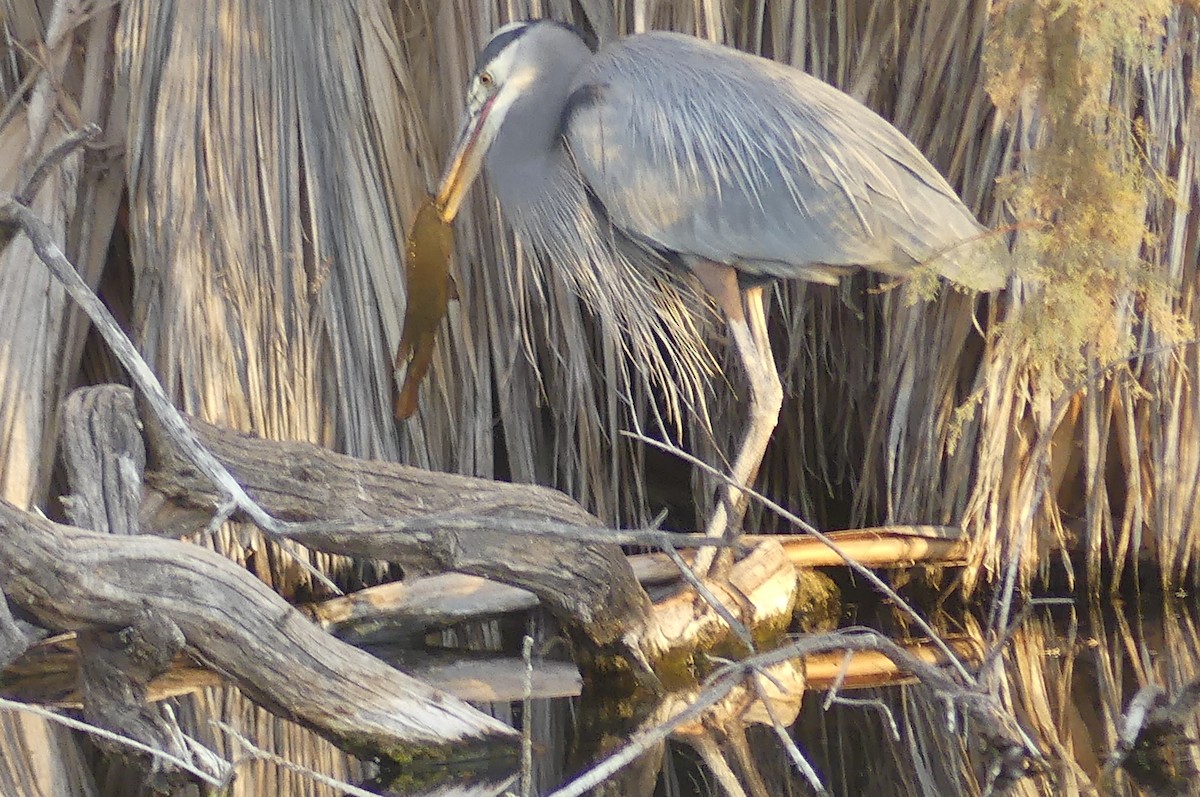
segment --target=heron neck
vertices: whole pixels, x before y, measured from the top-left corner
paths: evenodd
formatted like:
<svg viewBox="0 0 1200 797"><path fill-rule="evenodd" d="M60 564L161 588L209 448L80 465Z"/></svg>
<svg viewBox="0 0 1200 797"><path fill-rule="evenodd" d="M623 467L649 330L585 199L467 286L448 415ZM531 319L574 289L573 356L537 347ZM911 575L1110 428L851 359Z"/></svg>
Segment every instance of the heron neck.
<svg viewBox="0 0 1200 797"><path fill-rule="evenodd" d="M569 42L553 58L547 59L535 83L537 90L514 102L488 151L486 167L491 185L507 212L516 212L543 199L553 188L567 164L567 158L562 141L562 119L576 74L591 53L581 41L573 48Z"/></svg>

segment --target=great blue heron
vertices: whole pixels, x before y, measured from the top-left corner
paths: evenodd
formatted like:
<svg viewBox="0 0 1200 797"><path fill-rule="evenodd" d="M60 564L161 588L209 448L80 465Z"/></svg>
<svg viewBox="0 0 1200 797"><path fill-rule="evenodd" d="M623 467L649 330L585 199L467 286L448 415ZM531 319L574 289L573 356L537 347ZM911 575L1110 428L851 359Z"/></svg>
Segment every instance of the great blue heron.
<svg viewBox="0 0 1200 797"><path fill-rule="evenodd" d="M860 267L900 278L923 265L971 290L990 291L1004 287L1007 271L995 260L965 256L959 245L981 237L983 229L940 174L901 133L874 112L842 92L796 69L685 35L657 31L625 37L594 52L572 27L543 20L508 24L495 33L481 53L470 81L467 114L434 200L445 221L452 220L482 165L519 238L545 252L602 320L632 337L636 348L651 356L665 338L694 329L654 293L666 273L691 271L722 312L750 384L749 423L729 476L740 487L752 483L779 415L783 393L767 336L763 288L775 278L797 278L827 284ZM745 500L738 490L729 501L719 501L707 528L710 535L723 533Z"/></svg>

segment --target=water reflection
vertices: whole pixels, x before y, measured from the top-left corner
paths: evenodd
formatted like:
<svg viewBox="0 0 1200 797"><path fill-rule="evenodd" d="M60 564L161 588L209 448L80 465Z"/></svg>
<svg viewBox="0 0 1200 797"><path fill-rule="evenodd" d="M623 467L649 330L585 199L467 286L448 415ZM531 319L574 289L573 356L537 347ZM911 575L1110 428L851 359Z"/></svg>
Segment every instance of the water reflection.
<svg viewBox="0 0 1200 797"><path fill-rule="evenodd" d="M1027 614L1005 645L989 678L1005 710L1016 718L1045 758L1034 771L999 794L1060 796L1087 795L1198 795L1197 716L1200 693L1200 642L1196 602L1178 597L1084 607L1070 605L1038 608ZM896 684L890 675L866 687L868 656L857 656L840 701L825 707L827 686L838 669L836 658L808 668L808 688L800 706L773 703L790 726L788 732L832 795L952 797L989 794L995 751L979 745L997 730L948 709L945 697L918 683ZM600 785L591 793L607 795L813 795L764 716L752 693L724 706L721 722L693 722ZM547 794L626 746L632 735L678 713L690 700L678 693L659 703L602 679L588 684L581 698L533 700L527 712L519 701L492 703L492 712L515 727L530 724L533 744L533 794ZM392 794L465 795L520 794L511 760L462 762L455 768L413 764L380 774L367 785ZM20 698L76 706L74 652L43 644L34 658L8 668L0 687ZM1121 742L1124 717L1135 697L1156 684L1163 694L1146 707L1183 703L1149 734L1153 743L1132 746L1125 769L1106 773L1106 762ZM983 627L970 613L959 611L934 617L934 624L955 649L979 660L986 647ZM525 623L511 623L475 647L497 650L527 630ZM254 739L273 738L268 714L258 711L258 721L240 723ZM273 764L263 763L252 772L243 770L242 782L265 784ZM902 638L903 618L886 616L873 625ZM301 778L290 794L336 794ZM460 632L445 632L443 648L472 648ZM196 706L197 717L224 716L220 706ZM784 668L771 675L781 685L799 680ZM539 649L564 659L566 652L547 643ZM926 655L929 646L912 645L910 650ZM175 702L177 712L192 704Z"/></svg>
<svg viewBox="0 0 1200 797"><path fill-rule="evenodd" d="M992 792L1019 795L1184 795L1198 793L1195 710L1188 710L1173 737L1160 738L1164 745L1133 750L1128 766L1141 781L1139 788L1127 771L1104 773L1105 762L1118 743L1123 711L1142 687L1157 683L1169 699L1183 693L1200 672L1200 639L1194 605L1176 599L1082 609L1070 606L1040 609L1029 613L1009 641L992 676L998 695L1044 753L1046 762L1006 791L994 782ZM943 698L916 684L854 690L854 705L836 703L825 710L822 693L810 690L791 733L833 795L857 796L866 794L940 796L988 794L990 756L969 741L988 735L989 728L974 727L956 711L952 721ZM612 794L703 795L727 793L696 748L674 741L651 753L596 793ZM770 728L755 725L747 730L752 773L738 756L738 780L746 795L806 795L812 793ZM575 754L566 771L575 771L621 744L638 724L640 712L627 706L616 711L602 699L584 699L570 728ZM980 622L971 616L941 620L944 631L984 640ZM559 783L540 782L538 794L552 790Z"/></svg>

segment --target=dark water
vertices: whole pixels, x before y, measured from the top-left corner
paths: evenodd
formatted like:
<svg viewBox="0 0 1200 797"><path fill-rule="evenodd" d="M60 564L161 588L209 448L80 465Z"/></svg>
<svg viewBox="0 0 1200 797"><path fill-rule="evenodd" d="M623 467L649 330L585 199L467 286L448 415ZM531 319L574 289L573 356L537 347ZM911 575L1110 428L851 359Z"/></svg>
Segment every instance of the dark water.
<svg viewBox="0 0 1200 797"><path fill-rule="evenodd" d="M1200 634L1195 600L1181 595L1089 607L1078 604L1037 607L1024 614L992 671L991 690L1041 752L1044 760L1023 762L1029 774L1014 783L992 782L988 770L996 761L996 750L988 744L995 730L947 709L946 700L933 690L918 684L856 689L841 694L854 703L823 706L826 693L812 689L805 693L801 712L788 731L830 793L836 795L1077 795L1199 795L1196 708L1182 701L1171 723L1130 754L1128 769L1104 774L1105 763L1116 745L1123 712L1142 687L1155 684L1163 689L1162 703L1188 694L1185 688L1200 676ZM656 707L643 699L594 687L579 699L534 701L530 719L535 745L532 794L546 794L625 745L638 729L652 722ZM594 794L662 796L738 794L719 785L721 777L692 743L675 739L656 746L594 790ZM749 795L807 795L815 793L797 771L772 727L751 723L735 729L718 729L713 738L743 792ZM455 777L429 794L502 794L510 773L492 773L491 777ZM933 618L940 632L962 639L977 639L981 650L986 648L980 622L967 611ZM743 733L748 745L739 757L737 740ZM514 705L511 719L521 725L520 705ZM519 783L507 787L520 795Z"/></svg>
<svg viewBox="0 0 1200 797"><path fill-rule="evenodd" d="M828 707L826 687L811 683L787 732L830 794L849 797L957 797L961 795L1200 795L1197 718L1200 706L1200 612L1192 596L1181 594L1093 604L1040 605L1022 614L989 671L988 690L1041 754L1039 760L1018 759L1010 770L1027 775L1010 784L994 780L997 728L948 708L944 693L916 683L847 689ZM797 770L773 728L751 712L708 724L708 747L693 734L658 743L596 787L593 794L673 797L684 795L808 795L816 793ZM672 706L610 679L602 679L574 698L533 700L527 717L533 742L532 794L547 795L628 746L630 739L689 704L675 694ZM411 765L364 785L374 790L407 795L491 795L523 793L513 761L467 761L455 767ZM1159 687L1161 706L1175 706L1129 751L1127 768L1105 773L1105 765L1120 741L1123 718L1134 698L1148 686ZM513 618L442 633L441 647L515 652L529 624ZM927 601L925 609L939 634L974 652L970 664L976 670L988 646L981 619L964 607L937 610ZM240 771L240 794L336 794L306 778L284 779L283 770L270 763ZM899 611L870 600L842 615L845 623L870 625L904 642L909 625ZM233 708L241 727L255 739L287 738L264 711ZM176 711L195 713L190 725L207 729L210 715L234 721L228 706L192 697L176 701ZM298 739L284 757L302 756L323 772L336 757L317 755L325 747ZM492 711L518 729L527 725L521 702L491 704ZM566 657L547 620L534 624L547 656ZM122 775L125 786L101 789L102 794L136 794L143 774L134 769ZM51 666L41 677L49 684L74 684ZM346 774L352 781L373 773L366 763ZM205 695L233 694L236 690L206 690ZM44 694L37 702L56 702L54 694ZM117 783L110 764L106 782Z"/></svg>

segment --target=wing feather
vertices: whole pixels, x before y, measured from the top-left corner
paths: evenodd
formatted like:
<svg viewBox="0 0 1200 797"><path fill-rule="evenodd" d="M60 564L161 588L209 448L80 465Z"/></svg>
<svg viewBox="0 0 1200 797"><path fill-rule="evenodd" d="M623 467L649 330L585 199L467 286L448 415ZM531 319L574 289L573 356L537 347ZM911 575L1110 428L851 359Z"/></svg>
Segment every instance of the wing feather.
<svg viewBox="0 0 1200 797"><path fill-rule="evenodd" d="M606 47L576 79L576 88L588 92L589 101L574 107L563 128L566 142L582 175L614 224L659 248L735 265L744 271L775 276L821 277L821 266L831 266L830 279L846 266L862 266L897 275L980 234L982 228L945 180L898 130L851 97L800 71L687 36L658 32L624 38ZM940 272L974 289L989 290L1002 286L1005 272L943 255L933 266Z"/></svg>

